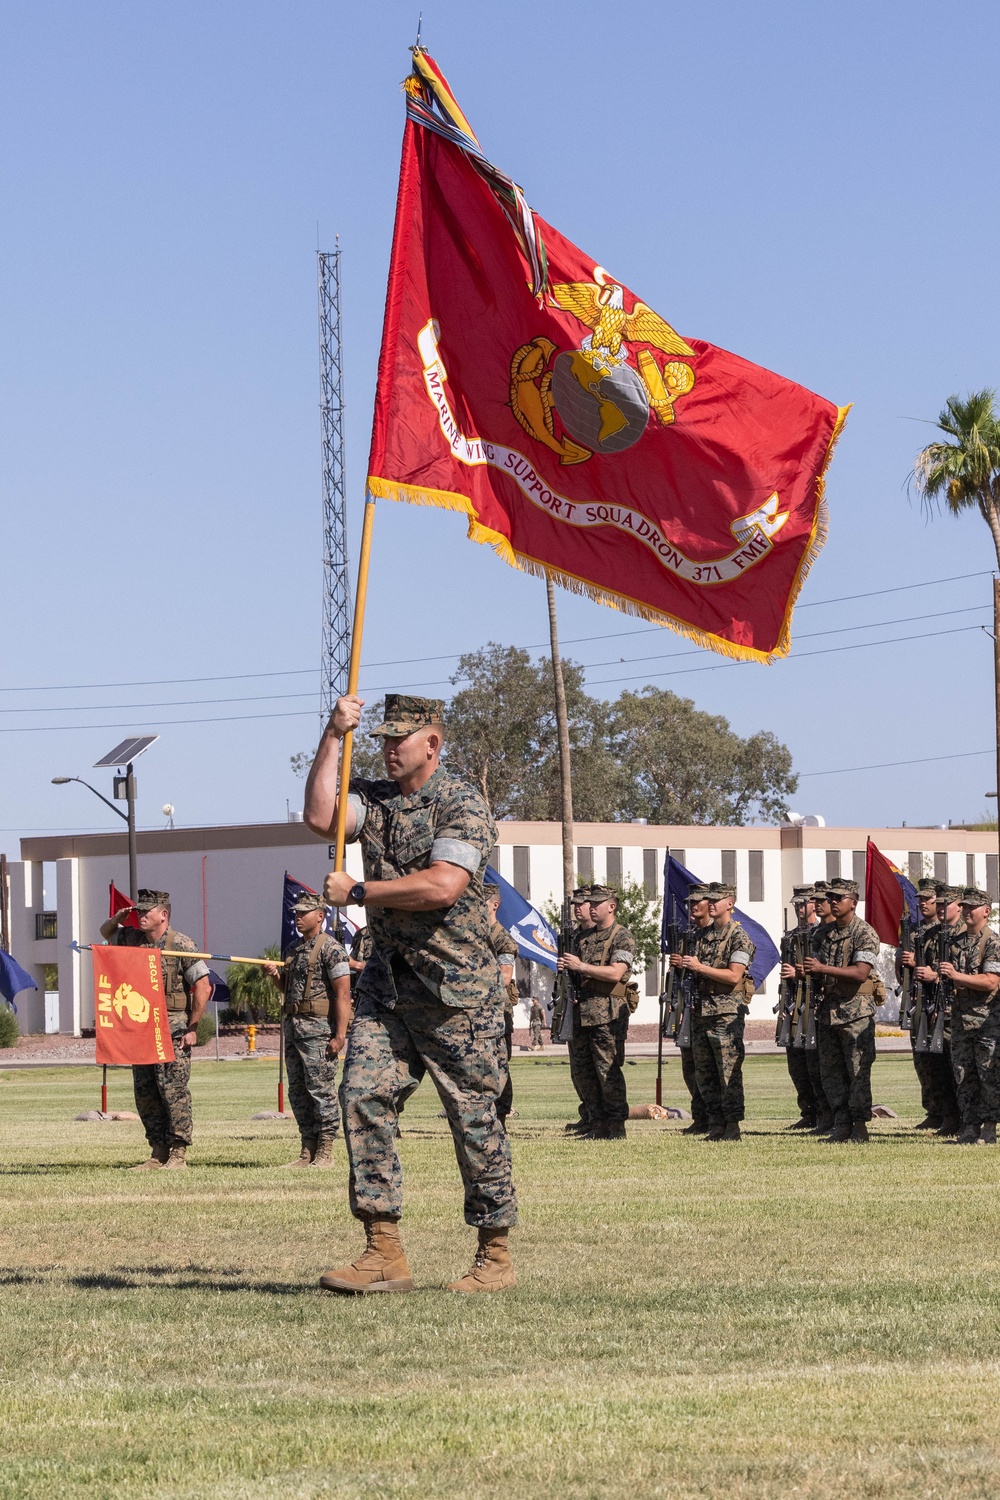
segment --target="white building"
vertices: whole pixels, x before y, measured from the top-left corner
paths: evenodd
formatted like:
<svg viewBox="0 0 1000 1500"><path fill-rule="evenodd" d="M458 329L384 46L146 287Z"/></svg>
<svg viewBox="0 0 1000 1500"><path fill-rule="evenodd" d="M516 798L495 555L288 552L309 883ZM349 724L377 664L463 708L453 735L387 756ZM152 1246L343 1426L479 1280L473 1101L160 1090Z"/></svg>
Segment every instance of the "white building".
<svg viewBox="0 0 1000 1500"><path fill-rule="evenodd" d="M668 850L701 879L736 883L739 906L779 940L794 884L843 875L863 881L867 837L914 880L926 874L954 884L976 883L998 896L997 834L940 828L688 827L579 823L575 825L576 866L582 878L602 881L631 876L654 897L662 896L664 856ZM283 872L317 889L331 866L333 849L299 822L142 832L138 835L139 883L171 892L174 926L211 952L255 955L279 938ZM28 838L21 841L21 860L9 862L11 953L39 982L39 991L18 996L19 1021L26 1032L45 1029L43 965L58 965L58 1031L76 1034L93 1025L94 1009L89 955L77 953L71 944L99 941L99 926L109 913L109 883L127 890L126 841L122 834ZM502 822L492 863L536 906L561 897L561 828L552 822ZM655 969L646 974L636 1023L656 1022L658 981ZM776 978L773 972L751 1007L752 1017L767 1018L774 1003ZM348 870L361 877L359 851L348 849Z"/></svg>

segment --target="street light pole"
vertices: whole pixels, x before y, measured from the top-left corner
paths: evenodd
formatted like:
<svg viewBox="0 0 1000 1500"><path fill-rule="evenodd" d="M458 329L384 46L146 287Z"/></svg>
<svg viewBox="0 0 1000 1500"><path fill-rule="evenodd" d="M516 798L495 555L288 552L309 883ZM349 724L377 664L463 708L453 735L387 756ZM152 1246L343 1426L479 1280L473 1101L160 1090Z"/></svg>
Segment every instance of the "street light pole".
<svg viewBox="0 0 1000 1500"><path fill-rule="evenodd" d="M135 814L136 785L133 770L133 764L129 762L126 768L126 785L128 844L128 855L130 898L133 904L137 903L138 895L137 862L137 848Z"/></svg>

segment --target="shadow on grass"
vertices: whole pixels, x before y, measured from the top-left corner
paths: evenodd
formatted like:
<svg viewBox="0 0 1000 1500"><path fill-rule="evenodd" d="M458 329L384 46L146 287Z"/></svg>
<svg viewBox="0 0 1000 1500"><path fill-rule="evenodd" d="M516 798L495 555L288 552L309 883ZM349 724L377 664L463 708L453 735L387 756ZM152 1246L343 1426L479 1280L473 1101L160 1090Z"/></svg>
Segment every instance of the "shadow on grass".
<svg viewBox="0 0 1000 1500"><path fill-rule="evenodd" d="M113 1268L103 1273L83 1274L68 1278L69 1284L83 1290L111 1291L124 1290L141 1290L156 1287L161 1291L171 1290L250 1293L278 1296L321 1295L321 1289L315 1284L252 1279L242 1274L186 1268L124 1268Z"/></svg>

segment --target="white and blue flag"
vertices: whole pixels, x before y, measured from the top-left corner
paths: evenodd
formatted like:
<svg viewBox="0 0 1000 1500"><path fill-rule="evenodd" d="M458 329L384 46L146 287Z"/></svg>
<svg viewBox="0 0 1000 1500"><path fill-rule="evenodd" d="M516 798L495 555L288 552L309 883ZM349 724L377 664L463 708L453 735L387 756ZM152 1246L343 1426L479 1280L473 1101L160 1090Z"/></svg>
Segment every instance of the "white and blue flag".
<svg viewBox="0 0 1000 1500"><path fill-rule="evenodd" d="M518 947L520 957L524 960L539 963L555 971L558 948L557 936L552 927L524 897L492 867L488 865L483 879L500 887L501 897L496 919L511 935Z"/></svg>

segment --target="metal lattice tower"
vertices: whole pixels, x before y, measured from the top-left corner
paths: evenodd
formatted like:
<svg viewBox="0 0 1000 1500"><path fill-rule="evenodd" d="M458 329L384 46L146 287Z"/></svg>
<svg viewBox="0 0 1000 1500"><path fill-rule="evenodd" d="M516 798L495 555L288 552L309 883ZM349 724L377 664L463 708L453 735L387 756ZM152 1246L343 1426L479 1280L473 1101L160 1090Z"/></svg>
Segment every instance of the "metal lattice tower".
<svg viewBox="0 0 1000 1500"><path fill-rule="evenodd" d="M323 595L321 711L324 720L330 715L338 697L346 692L350 652L351 609L347 551L340 267L339 241L333 252L318 252L318 279L321 397L323 520Z"/></svg>

